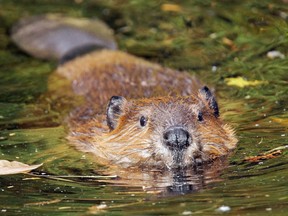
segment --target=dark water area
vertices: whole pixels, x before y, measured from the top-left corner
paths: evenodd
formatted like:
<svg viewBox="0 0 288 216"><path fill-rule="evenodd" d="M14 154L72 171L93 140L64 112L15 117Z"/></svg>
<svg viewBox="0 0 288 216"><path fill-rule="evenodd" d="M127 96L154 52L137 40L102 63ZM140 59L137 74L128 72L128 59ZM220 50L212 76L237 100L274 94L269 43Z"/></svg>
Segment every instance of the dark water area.
<svg viewBox="0 0 288 216"><path fill-rule="evenodd" d="M23 174L0 176L0 214L9 215L140 215L287 215L288 209L288 101L288 51L288 4L285 0L281 1L177 1L115 0L111 1L99 0L92 1L12 0L0 0L0 160L20 161L27 164L44 164L31 174ZM235 128L239 142L237 148L230 157L226 168L218 173L217 178L206 178L203 173L185 175L165 173L152 179L142 174L131 176L130 182L116 178L106 179L96 178L98 168L91 156L77 151L66 142L67 130L63 124L63 113L58 112L61 102L52 102L46 97L48 77L56 67L58 63L38 60L20 51L12 42L9 33L12 25L21 17L45 13L59 13L74 17L98 17L114 29L119 48L132 54L166 66L190 72L200 77L202 81L215 88L222 117ZM246 161L245 158L261 154L279 147L281 153L274 158L253 162ZM132 180L135 176L143 181ZM246 81L247 86L240 87ZM67 106L61 110L70 110ZM229 79L236 85L229 84Z"/></svg>

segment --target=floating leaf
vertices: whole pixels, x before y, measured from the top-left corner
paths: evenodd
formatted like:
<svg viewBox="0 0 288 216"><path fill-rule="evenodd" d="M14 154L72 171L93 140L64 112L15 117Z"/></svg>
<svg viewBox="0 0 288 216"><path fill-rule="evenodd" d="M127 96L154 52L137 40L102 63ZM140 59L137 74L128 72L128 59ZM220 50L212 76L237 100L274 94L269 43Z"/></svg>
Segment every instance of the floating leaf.
<svg viewBox="0 0 288 216"><path fill-rule="evenodd" d="M162 4L161 6L161 10L164 11L181 12L182 11L182 7L176 4Z"/></svg>
<svg viewBox="0 0 288 216"><path fill-rule="evenodd" d="M228 46L233 50L237 50L238 49L236 45L235 45L233 41L226 37L222 38L223 45L224 44Z"/></svg>
<svg viewBox="0 0 288 216"><path fill-rule="evenodd" d="M251 81L246 80L242 77L236 77L234 78L226 78L225 81L228 86L236 86L242 88L248 86L255 86L264 84L268 84L268 82L266 81L261 81L257 80Z"/></svg>
<svg viewBox="0 0 288 216"><path fill-rule="evenodd" d="M288 119L287 118L283 119L276 117L271 117L272 121L276 122L282 125L287 126L288 124Z"/></svg>
<svg viewBox="0 0 288 216"><path fill-rule="evenodd" d="M34 165L30 165L32 166L16 161L12 161L12 162L5 160L0 160L0 175L7 175L12 174L25 173L30 172L30 171L39 167L43 165L42 164Z"/></svg>

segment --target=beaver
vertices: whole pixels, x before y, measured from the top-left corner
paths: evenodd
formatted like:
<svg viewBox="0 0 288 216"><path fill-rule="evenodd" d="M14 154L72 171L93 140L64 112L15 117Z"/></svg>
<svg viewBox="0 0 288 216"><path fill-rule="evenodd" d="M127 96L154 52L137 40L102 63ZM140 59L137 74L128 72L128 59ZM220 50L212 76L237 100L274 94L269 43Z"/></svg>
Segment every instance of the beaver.
<svg viewBox="0 0 288 216"><path fill-rule="evenodd" d="M107 166L113 166L125 168L138 167L144 169L150 169L154 167L162 169L168 169L189 167L215 160L220 157L228 155L236 146L237 140L233 129L221 120L218 105L213 92L196 78L187 72L166 68L118 50L109 28L99 21L93 20L93 25L97 23L98 32L87 27L87 23L92 21L78 19L74 23L72 18L47 15L38 17L27 18L19 22L12 31L12 38L16 44L30 54L39 58L50 59L58 59L60 64L52 76L67 79L75 95L79 95L84 98L84 103L73 110L67 118L67 123L69 130L67 138L77 149L94 154L97 163ZM63 89L58 88L54 91L63 93Z"/></svg>

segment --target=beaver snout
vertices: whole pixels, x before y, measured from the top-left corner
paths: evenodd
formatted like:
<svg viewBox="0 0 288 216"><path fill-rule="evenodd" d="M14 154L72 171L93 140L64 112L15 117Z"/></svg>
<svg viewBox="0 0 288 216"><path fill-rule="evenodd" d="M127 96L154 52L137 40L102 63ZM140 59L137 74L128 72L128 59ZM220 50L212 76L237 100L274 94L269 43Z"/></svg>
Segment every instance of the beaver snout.
<svg viewBox="0 0 288 216"><path fill-rule="evenodd" d="M189 146L190 142L190 136L189 132L181 127L177 126L173 126L164 131L163 136L164 144L168 146L170 150L178 150L185 149Z"/></svg>

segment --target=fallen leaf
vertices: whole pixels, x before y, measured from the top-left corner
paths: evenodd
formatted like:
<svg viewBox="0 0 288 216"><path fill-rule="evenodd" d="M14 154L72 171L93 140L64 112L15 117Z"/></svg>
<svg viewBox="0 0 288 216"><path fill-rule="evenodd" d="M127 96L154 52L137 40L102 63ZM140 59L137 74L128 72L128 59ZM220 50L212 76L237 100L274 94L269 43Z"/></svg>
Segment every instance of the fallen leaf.
<svg viewBox="0 0 288 216"><path fill-rule="evenodd" d="M25 173L30 172L30 171L39 167L43 165L42 164L34 165L30 165L32 166L16 161L12 161L12 162L5 160L0 160L0 175L8 175L12 174Z"/></svg>
<svg viewBox="0 0 288 216"><path fill-rule="evenodd" d="M275 122L280 124L286 126L288 125L288 119L286 118L271 117L270 119Z"/></svg>
<svg viewBox="0 0 288 216"><path fill-rule="evenodd" d="M236 77L234 78L226 78L225 81L228 86L236 86L242 88L248 86L255 86L264 84L268 84L268 82L266 81L261 81L257 80L251 81L246 80L242 77Z"/></svg>
<svg viewBox="0 0 288 216"><path fill-rule="evenodd" d="M162 4L161 6L161 10L164 11L181 12L182 11L182 7L176 4Z"/></svg>
<svg viewBox="0 0 288 216"><path fill-rule="evenodd" d="M226 37L222 38L222 40L223 44L229 46L233 51L234 49L234 51L238 49L236 45L235 45L233 41Z"/></svg>

